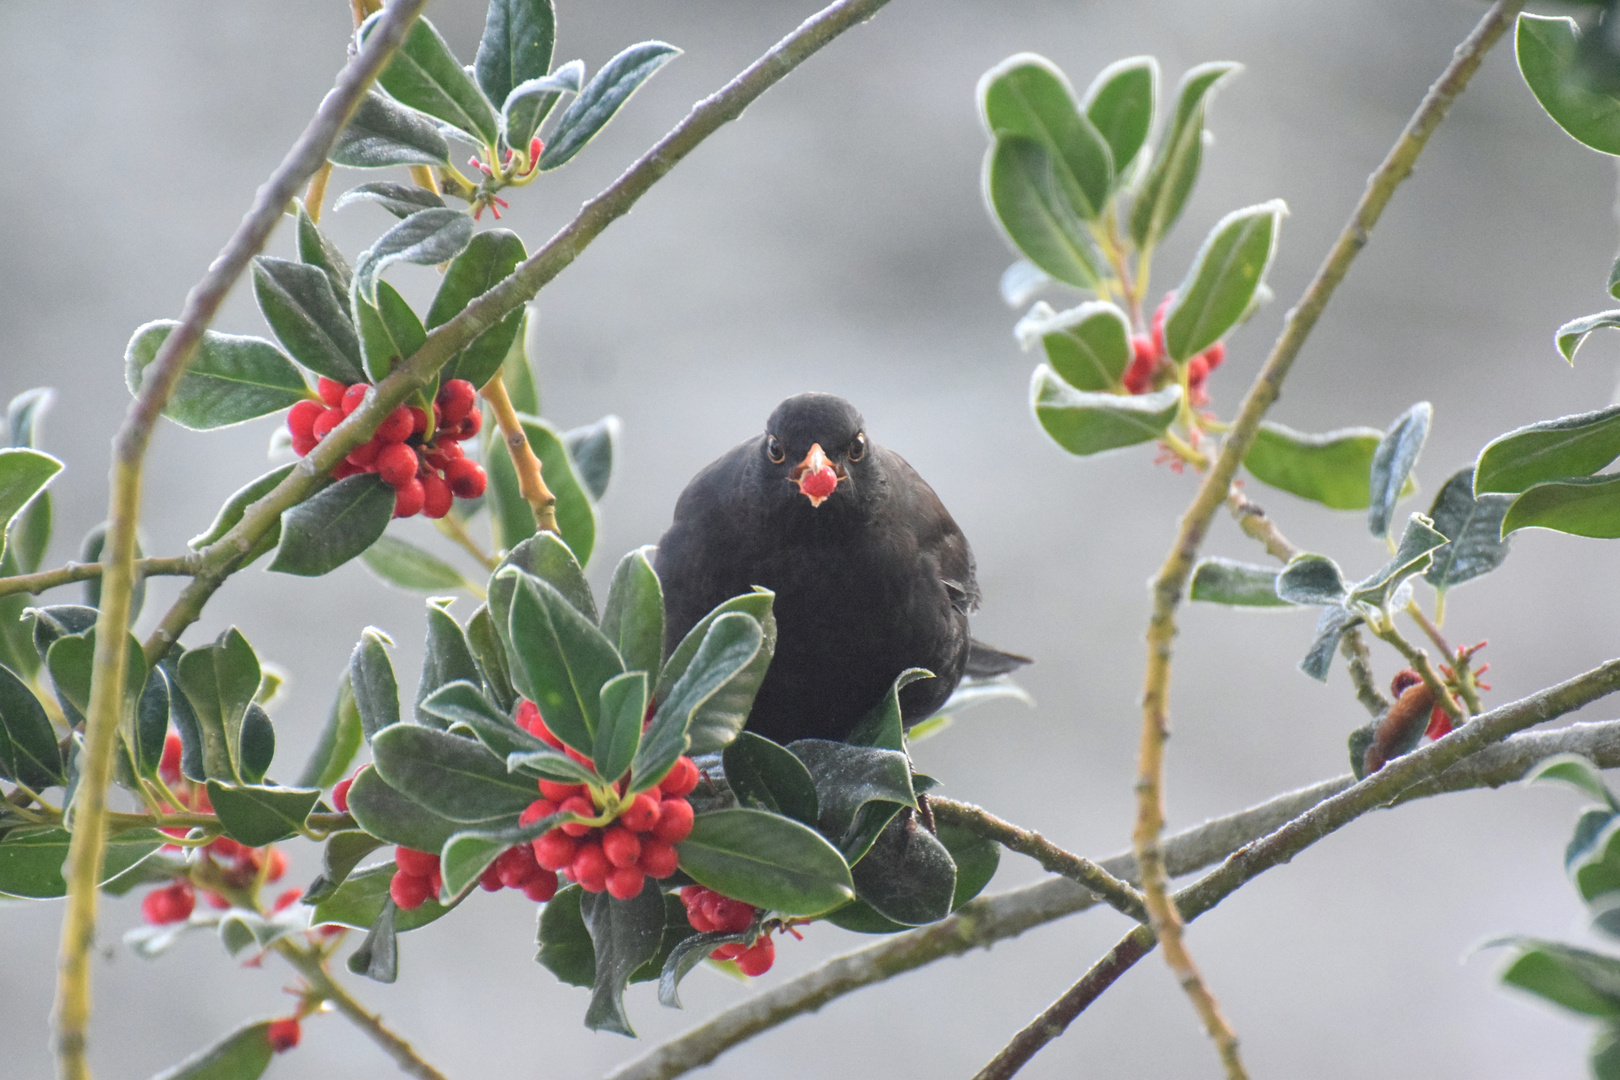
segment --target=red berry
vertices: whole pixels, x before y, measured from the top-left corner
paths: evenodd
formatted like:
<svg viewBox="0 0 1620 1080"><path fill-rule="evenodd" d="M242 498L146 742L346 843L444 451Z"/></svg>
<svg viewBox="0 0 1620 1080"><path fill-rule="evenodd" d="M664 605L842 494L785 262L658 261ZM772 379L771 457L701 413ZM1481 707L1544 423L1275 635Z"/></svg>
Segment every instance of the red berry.
<svg viewBox="0 0 1620 1080"><path fill-rule="evenodd" d="M319 401L307 399L295 403L288 412L287 427L291 435L296 439L301 436L307 439L313 439L313 424L327 408Z"/></svg>
<svg viewBox="0 0 1620 1080"><path fill-rule="evenodd" d="M267 1027L266 1034L272 1050L277 1054L298 1046L301 1036L300 1021L294 1016L273 1021Z"/></svg>
<svg viewBox="0 0 1620 1080"><path fill-rule="evenodd" d="M660 803L660 819L651 831L651 836L666 843L677 844L686 839L693 829L694 813L690 803L683 799L666 799Z"/></svg>
<svg viewBox="0 0 1620 1080"><path fill-rule="evenodd" d="M423 514L430 519L443 518L449 511L452 505L453 495L450 487L441 476L429 473L421 479L424 492Z"/></svg>
<svg viewBox="0 0 1620 1080"><path fill-rule="evenodd" d="M711 959L724 961L734 959L747 949L741 943L731 943L717 948L710 955Z"/></svg>
<svg viewBox="0 0 1620 1080"><path fill-rule="evenodd" d="M666 878L672 875L678 867L678 855L673 845L654 839L644 839L641 844L641 854L637 866L649 876L658 879Z"/></svg>
<svg viewBox="0 0 1620 1080"><path fill-rule="evenodd" d="M440 410L441 422L448 426L457 426L473 409L476 399L476 390L468 380L452 379L444 383L436 396L435 403Z"/></svg>
<svg viewBox="0 0 1620 1080"><path fill-rule="evenodd" d="M705 911L718 929L731 933L739 933L745 930L752 924L756 911L753 906L715 893L715 899L712 911L706 906Z"/></svg>
<svg viewBox="0 0 1620 1080"><path fill-rule="evenodd" d="M559 811L590 818L597 817L597 811L591 800L582 795L575 795L564 800L558 807ZM576 821L558 826L569 836L582 837L593 827Z"/></svg>
<svg viewBox="0 0 1620 1080"><path fill-rule="evenodd" d="M616 825L605 830L601 841L604 852L609 863L618 868L635 867L641 855L641 842L634 833L624 827Z"/></svg>
<svg viewBox="0 0 1620 1080"><path fill-rule="evenodd" d="M413 406L406 406L412 419L411 435L423 435L427 429L427 413L419 407Z"/></svg>
<svg viewBox="0 0 1620 1080"><path fill-rule="evenodd" d="M416 850L401 846L395 848L395 862L399 868L409 874L425 878L439 869L439 857L435 854Z"/></svg>
<svg viewBox="0 0 1620 1080"><path fill-rule="evenodd" d="M1205 360L1208 371L1213 371L1224 361L1226 354L1226 348L1223 342L1217 342L1206 349L1201 356Z"/></svg>
<svg viewBox="0 0 1620 1080"><path fill-rule="evenodd" d="M444 475L454 495L466 499L477 498L483 494L487 485L487 475L483 467L476 462L464 457L450 462L444 468Z"/></svg>
<svg viewBox="0 0 1620 1080"><path fill-rule="evenodd" d="M497 865L493 863L480 874L479 885L486 891L493 892L498 891L504 887Z"/></svg>
<svg viewBox="0 0 1620 1080"><path fill-rule="evenodd" d="M318 378L317 389L321 398L329 407L341 407L343 396L348 387L342 383L322 376Z"/></svg>
<svg viewBox="0 0 1620 1080"><path fill-rule="evenodd" d="M700 779L700 772L690 757L680 756L665 777L660 781L659 788L666 797L684 797L694 790Z"/></svg>
<svg viewBox="0 0 1620 1080"><path fill-rule="evenodd" d="M1175 297L1175 290L1166 293L1156 308L1152 318L1152 339L1157 351L1161 354L1165 353L1164 336L1164 324L1168 309Z"/></svg>
<svg viewBox="0 0 1620 1080"><path fill-rule="evenodd" d="M183 748L179 734L170 731L166 736L159 767L160 777L168 784L177 784L181 779L180 765Z"/></svg>
<svg viewBox="0 0 1620 1080"><path fill-rule="evenodd" d="M464 459L465 453L459 442L446 440L442 441L436 440L432 449L425 454L425 459L431 468L444 471L451 462Z"/></svg>
<svg viewBox="0 0 1620 1080"><path fill-rule="evenodd" d="M184 921L189 918L195 906L195 894L191 885L183 881L177 881L169 886L149 893L142 901L142 913L148 924L161 925Z"/></svg>
<svg viewBox="0 0 1620 1080"><path fill-rule="evenodd" d="M301 457L305 456L317 445L318 441L313 435L301 436L295 434L291 437L290 444L295 454Z"/></svg>
<svg viewBox="0 0 1620 1080"><path fill-rule="evenodd" d="M295 887L284 891L274 900L272 911L277 912L284 910L300 900L303 890Z"/></svg>
<svg viewBox="0 0 1620 1080"><path fill-rule="evenodd" d="M556 812L557 804L550 799L542 798L531 803L520 816L519 826L528 826Z"/></svg>
<svg viewBox="0 0 1620 1080"><path fill-rule="evenodd" d="M538 789L544 797L560 804L575 796L584 796L586 793L583 785L564 783L543 778L538 781Z"/></svg>
<svg viewBox="0 0 1620 1080"><path fill-rule="evenodd" d="M753 945L737 956L736 960L739 968L746 976L758 976L768 971L774 962L775 951L772 939L767 935L762 935Z"/></svg>
<svg viewBox="0 0 1620 1080"><path fill-rule="evenodd" d="M619 900L630 900L640 895L645 885L645 876L642 871L632 866L616 867L606 873L606 888L610 895Z"/></svg>
<svg viewBox="0 0 1620 1080"><path fill-rule="evenodd" d="M211 855L218 860L225 860L234 859L241 855L243 849L239 843L228 837L221 836L216 838L207 845L207 849Z"/></svg>
<svg viewBox="0 0 1620 1080"><path fill-rule="evenodd" d="M348 812L348 793L354 782L354 778L350 777L338 782L332 790L332 805L340 812Z"/></svg>
<svg viewBox="0 0 1620 1080"><path fill-rule="evenodd" d="M402 405L393 410L377 429L374 435L375 440L384 444L402 442L411 435L414 421L408 407Z"/></svg>
<svg viewBox="0 0 1620 1080"><path fill-rule="evenodd" d="M569 876L586 891L597 893L604 891L606 884L606 876L610 867L599 843L585 842L580 847L568 869Z"/></svg>
<svg viewBox="0 0 1620 1080"><path fill-rule="evenodd" d="M651 829L658 822L660 801L655 793L645 791L637 794L631 804L620 814L619 823L634 833L642 833Z"/></svg>
<svg viewBox="0 0 1620 1080"><path fill-rule="evenodd" d="M330 474L333 481L341 480L367 471L353 465L345 460L337 465Z"/></svg>
<svg viewBox="0 0 1620 1080"><path fill-rule="evenodd" d="M497 869L500 882L505 886L511 888L521 888L544 870L537 865L531 845L523 844L509 849L498 856L494 864Z"/></svg>
<svg viewBox="0 0 1620 1080"><path fill-rule="evenodd" d="M1207 378L1209 365L1202 354L1191 359L1188 363L1187 371L1189 384L1194 387L1200 386Z"/></svg>
<svg viewBox="0 0 1620 1080"><path fill-rule="evenodd" d="M220 910L224 910L229 909L232 905L228 899L218 893L210 892L204 892L204 898L209 905L214 908Z"/></svg>
<svg viewBox="0 0 1620 1080"><path fill-rule="evenodd" d="M346 462L359 468L368 471L373 469L379 453L383 445L374 438L355 449L345 458Z"/></svg>
<svg viewBox="0 0 1620 1080"><path fill-rule="evenodd" d="M1133 395L1146 393L1152 390L1152 378L1159 361L1157 353L1148 342L1147 352L1139 350L1121 378L1126 391Z"/></svg>
<svg viewBox="0 0 1620 1080"><path fill-rule="evenodd" d="M313 422L311 430L312 435L318 440L322 439L345 418L346 414L339 408L327 408Z"/></svg>
<svg viewBox="0 0 1620 1080"><path fill-rule="evenodd" d="M390 881L390 895L400 910L413 910L426 902L432 891L428 878L397 870Z"/></svg>
<svg viewBox="0 0 1620 1080"><path fill-rule="evenodd" d="M360 383L349 386L344 392L340 406L345 416L353 413L364 401L371 388L369 384Z"/></svg>
<svg viewBox="0 0 1620 1080"><path fill-rule="evenodd" d="M550 900L558 890L558 880L555 872L548 870L541 870L538 876L528 882L523 888L525 895L531 900L538 902L544 902Z"/></svg>
<svg viewBox="0 0 1620 1080"><path fill-rule="evenodd" d="M265 874L265 881L272 883L279 881L285 874L287 867L287 859L283 852L271 846L268 850L268 868Z"/></svg>
<svg viewBox="0 0 1620 1080"><path fill-rule="evenodd" d="M559 828L554 828L532 842L537 864L547 870L561 870L569 867L578 853L580 845L578 841L565 833Z"/></svg>
<svg viewBox="0 0 1620 1080"><path fill-rule="evenodd" d="M1432 710L1429 723L1424 735L1432 740L1441 738L1450 733L1453 727L1451 717L1442 706L1436 705Z"/></svg>
<svg viewBox="0 0 1620 1080"><path fill-rule="evenodd" d="M453 430L452 438L457 441L464 441L477 435L481 427L481 411L474 407Z"/></svg>
<svg viewBox="0 0 1620 1080"><path fill-rule="evenodd" d="M425 498L425 490L420 482L414 478L395 488L396 496L394 518L407 518L416 514L422 510Z"/></svg>
<svg viewBox="0 0 1620 1080"><path fill-rule="evenodd" d="M416 478L419 466L418 452L412 447L403 443L390 443L380 449L375 456L375 467L378 475L384 482L397 489Z"/></svg>

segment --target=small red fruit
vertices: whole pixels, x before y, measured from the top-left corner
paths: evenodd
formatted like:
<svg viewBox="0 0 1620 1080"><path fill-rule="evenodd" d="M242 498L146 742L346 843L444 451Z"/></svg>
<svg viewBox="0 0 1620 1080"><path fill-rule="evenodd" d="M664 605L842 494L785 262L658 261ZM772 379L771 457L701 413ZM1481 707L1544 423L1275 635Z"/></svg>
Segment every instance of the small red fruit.
<svg viewBox="0 0 1620 1080"><path fill-rule="evenodd" d="M453 499L451 488L442 477L432 473L428 474L420 479L424 490L424 502L422 511L425 516L431 519L443 518L450 510Z"/></svg>
<svg viewBox="0 0 1620 1080"><path fill-rule="evenodd" d="M736 961L739 969L747 976L758 976L768 971L774 962L775 951L772 939L767 935L762 935L753 945L737 956Z"/></svg>
<svg viewBox="0 0 1620 1080"><path fill-rule="evenodd" d="M147 922L155 926L184 921L189 918L195 906L195 893L189 882L177 881L169 886L149 893L142 901L142 913Z"/></svg>
<svg viewBox="0 0 1620 1080"><path fill-rule="evenodd" d="M606 888L609 894L617 899L627 901L640 895L645 885L645 876L642 871L632 866L616 867L606 873Z"/></svg>
<svg viewBox="0 0 1620 1080"><path fill-rule="evenodd" d="M412 419L411 435L423 435L427 429L427 413L419 407L413 406L406 406Z"/></svg>
<svg viewBox="0 0 1620 1080"><path fill-rule="evenodd" d="M520 826L528 826L556 812L557 804L550 799L542 798L531 803L520 816L519 822Z"/></svg>
<svg viewBox="0 0 1620 1080"><path fill-rule="evenodd" d="M272 911L277 912L284 910L300 900L303 890L297 888L293 888L284 891L274 900Z"/></svg>
<svg viewBox="0 0 1620 1080"><path fill-rule="evenodd" d="M483 467L476 462L463 457L449 462L444 468L444 475L454 495L466 499L477 498L483 494L487 486L487 475Z"/></svg>
<svg viewBox="0 0 1620 1080"><path fill-rule="evenodd" d="M326 409L320 401L307 399L295 403L288 412L287 425L290 434L297 440L300 436L307 439L313 439L313 426L315 422Z"/></svg>
<svg viewBox="0 0 1620 1080"><path fill-rule="evenodd" d="M597 811L592 801L582 795L575 795L564 800L557 808L562 812L575 814L582 817L593 818L597 816ZM579 822L572 822L558 826L568 835L574 837L583 837L593 827Z"/></svg>
<svg viewBox="0 0 1620 1080"><path fill-rule="evenodd" d="M403 405L396 408L377 428L374 437L376 441L386 444L402 442L411 435L414 421L408 407Z"/></svg>
<svg viewBox="0 0 1620 1080"><path fill-rule="evenodd" d="M439 869L439 859L438 855L401 846L395 848L395 861L397 866L406 873L416 876L426 878Z"/></svg>
<svg viewBox="0 0 1620 1080"><path fill-rule="evenodd" d="M374 438L358 447L345 458L346 462L363 470L373 470L379 452L383 445Z"/></svg>
<svg viewBox="0 0 1620 1080"><path fill-rule="evenodd" d="M364 401L371 388L369 384L358 383L348 387L342 396L341 408L345 416L353 413Z"/></svg>
<svg viewBox="0 0 1620 1080"><path fill-rule="evenodd" d="M616 825L604 830L601 841L604 853L609 863L618 868L626 868L635 866L640 858L642 845L637 836L629 830L621 826Z"/></svg>
<svg viewBox="0 0 1620 1080"><path fill-rule="evenodd" d="M367 471L353 465L345 460L339 463L333 470L331 474L331 478L334 482Z"/></svg>
<svg viewBox="0 0 1620 1080"><path fill-rule="evenodd" d="M181 779L180 765L183 749L181 739L177 733L169 732L166 736L159 767L160 777L168 784L177 784Z"/></svg>
<svg viewBox="0 0 1620 1080"><path fill-rule="evenodd" d="M641 856L636 865L649 876L658 879L666 878L672 875L678 867L678 855L673 845L654 839L643 839L641 846Z"/></svg>
<svg viewBox="0 0 1620 1080"><path fill-rule="evenodd" d="M479 409L473 408L454 429L452 438L458 441L464 441L478 434L481 428L481 413Z"/></svg>
<svg viewBox="0 0 1620 1080"><path fill-rule="evenodd" d="M592 842L586 842L581 844L577 854L568 869L569 876L588 892L598 893L606 889L606 877L610 867L600 845Z"/></svg>
<svg viewBox="0 0 1620 1080"><path fill-rule="evenodd" d="M334 808L341 812L348 812L348 793L354 782L354 778L350 777L338 782L332 790L332 801Z"/></svg>
<svg viewBox="0 0 1620 1080"><path fill-rule="evenodd" d="M532 901L541 902L550 901L558 890L558 879L555 872L543 869L538 876L528 882L523 888L525 895Z"/></svg>
<svg viewBox="0 0 1620 1080"><path fill-rule="evenodd" d="M559 804L575 796L584 796L585 792L582 785L565 783L542 778L538 782L538 789L544 797Z"/></svg>
<svg viewBox="0 0 1620 1080"><path fill-rule="evenodd" d="M694 790L700 779L700 772L690 757L681 756L659 784L659 788L666 797L684 797Z"/></svg>
<svg viewBox="0 0 1620 1080"><path fill-rule="evenodd" d="M694 813L690 803L683 799L664 799L660 805L660 818L649 835L668 844L677 844L684 840L693 831Z"/></svg>
<svg viewBox="0 0 1620 1080"><path fill-rule="evenodd" d="M268 1025L266 1033L271 1049L277 1054L298 1046L301 1036L301 1028L299 1020L294 1016L273 1021Z"/></svg>
<svg viewBox="0 0 1620 1080"><path fill-rule="evenodd" d="M723 961L732 960L746 950L746 946L739 943L731 943L719 947L710 954L711 959Z"/></svg>
<svg viewBox="0 0 1620 1080"><path fill-rule="evenodd" d="M476 399L476 390L468 380L452 379L444 383L436 396L435 403L439 407L442 424L452 427L459 425L474 407Z"/></svg>
<svg viewBox="0 0 1620 1080"><path fill-rule="evenodd" d="M497 865L493 863L480 874L479 884L483 890L491 892L498 891L504 887Z"/></svg>
<svg viewBox="0 0 1620 1080"><path fill-rule="evenodd" d="M378 475L384 482L397 489L408 482L416 478L419 466L418 454L414 448L404 443L389 443L376 454L375 467Z"/></svg>
<svg viewBox="0 0 1620 1080"><path fill-rule="evenodd" d="M323 438L346 417L341 408L329 408L313 421L311 432L317 441Z"/></svg>
<svg viewBox="0 0 1620 1080"><path fill-rule="evenodd" d="M552 829L532 842L532 846L538 865L547 870L562 870L570 867L578 853L580 846L579 842L559 829Z"/></svg>
<svg viewBox="0 0 1620 1080"><path fill-rule="evenodd" d="M1206 363L1207 371L1214 371L1224 360L1226 356L1226 348L1223 342L1216 342L1201 354Z"/></svg>
<svg viewBox="0 0 1620 1080"><path fill-rule="evenodd" d="M422 510L425 498L425 490L420 482L413 477L405 483L395 488L396 498L394 518L407 518L416 514Z"/></svg>
<svg viewBox="0 0 1620 1080"><path fill-rule="evenodd" d="M658 821L660 801L655 793L645 791L637 794L631 804L620 814L619 823L634 833L644 833L654 827Z"/></svg>
<svg viewBox="0 0 1620 1080"><path fill-rule="evenodd" d="M321 398L329 407L340 407L345 392L348 388L344 383L322 376L318 378L317 390Z"/></svg>
<svg viewBox="0 0 1620 1080"><path fill-rule="evenodd" d="M390 883L390 895L396 905L402 910L413 910L425 903L434 891L428 878L414 875L401 870L395 872Z"/></svg>

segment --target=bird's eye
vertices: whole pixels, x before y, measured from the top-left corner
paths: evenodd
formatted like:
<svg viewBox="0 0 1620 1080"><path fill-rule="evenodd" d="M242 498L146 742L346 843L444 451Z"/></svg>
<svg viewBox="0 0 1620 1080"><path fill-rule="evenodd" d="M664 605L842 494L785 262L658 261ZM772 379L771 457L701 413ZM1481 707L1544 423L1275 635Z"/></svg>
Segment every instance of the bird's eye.
<svg viewBox="0 0 1620 1080"><path fill-rule="evenodd" d="M768 435L766 443L766 452L769 459L772 463L780 464L785 461L785 451L781 442L775 435Z"/></svg>
<svg viewBox="0 0 1620 1080"><path fill-rule="evenodd" d="M858 433L850 444L847 455L850 462L858 462L866 455L867 441L864 433Z"/></svg>

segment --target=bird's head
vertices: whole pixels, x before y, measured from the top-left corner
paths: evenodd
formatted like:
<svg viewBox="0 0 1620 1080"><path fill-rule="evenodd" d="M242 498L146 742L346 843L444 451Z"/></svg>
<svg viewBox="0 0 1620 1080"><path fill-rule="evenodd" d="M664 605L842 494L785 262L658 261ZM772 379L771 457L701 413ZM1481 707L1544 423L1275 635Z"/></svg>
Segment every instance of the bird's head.
<svg viewBox="0 0 1620 1080"><path fill-rule="evenodd" d="M863 419L850 403L832 394L806 393L785 400L770 416L759 448L767 473L781 476L779 487L795 504L801 496L815 509L831 500L858 500L864 474L871 466Z"/></svg>

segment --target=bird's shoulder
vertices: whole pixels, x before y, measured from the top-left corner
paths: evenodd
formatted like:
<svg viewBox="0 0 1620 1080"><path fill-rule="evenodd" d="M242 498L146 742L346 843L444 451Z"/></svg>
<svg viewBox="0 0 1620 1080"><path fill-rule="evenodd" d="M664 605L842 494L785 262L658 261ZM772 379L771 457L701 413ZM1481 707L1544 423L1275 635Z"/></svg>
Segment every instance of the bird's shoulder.
<svg viewBox="0 0 1620 1080"><path fill-rule="evenodd" d="M915 546L916 557L932 562L954 603L965 613L977 606L979 599L974 558L966 537L935 491L901 455L886 448L878 447L884 480L880 518L908 534Z"/></svg>

